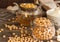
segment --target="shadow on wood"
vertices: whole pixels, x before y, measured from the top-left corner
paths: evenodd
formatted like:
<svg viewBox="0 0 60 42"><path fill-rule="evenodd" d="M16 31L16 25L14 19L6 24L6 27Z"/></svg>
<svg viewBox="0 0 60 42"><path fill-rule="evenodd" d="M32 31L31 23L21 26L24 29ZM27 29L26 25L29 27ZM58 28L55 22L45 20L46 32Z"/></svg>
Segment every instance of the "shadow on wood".
<svg viewBox="0 0 60 42"><path fill-rule="evenodd" d="M35 1L33 0L0 0L0 8L5 8L9 5L14 5L11 3L15 2L18 3L18 4L23 2L27 2L31 3Z"/></svg>

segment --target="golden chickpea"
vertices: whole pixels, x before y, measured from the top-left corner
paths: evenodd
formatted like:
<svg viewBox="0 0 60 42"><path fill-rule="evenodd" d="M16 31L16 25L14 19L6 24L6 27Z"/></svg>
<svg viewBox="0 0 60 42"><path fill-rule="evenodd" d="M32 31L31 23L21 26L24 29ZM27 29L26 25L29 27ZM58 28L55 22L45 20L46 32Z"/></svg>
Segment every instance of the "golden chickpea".
<svg viewBox="0 0 60 42"><path fill-rule="evenodd" d="M4 29L1 29L1 31L4 31Z"/></svg>
<svg viewBox="0 0 60 42"><path fill-rule="evenodd" d="M6 38L6 35L3 35L3 38Z"/></svg>

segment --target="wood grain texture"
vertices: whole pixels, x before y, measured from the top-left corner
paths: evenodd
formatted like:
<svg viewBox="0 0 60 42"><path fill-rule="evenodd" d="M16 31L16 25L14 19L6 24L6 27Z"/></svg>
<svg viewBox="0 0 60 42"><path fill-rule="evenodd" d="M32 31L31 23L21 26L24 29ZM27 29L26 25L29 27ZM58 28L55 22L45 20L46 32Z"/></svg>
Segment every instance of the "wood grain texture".
<svg viewBox="0 0 60 42"><path fill-rule="evenodd" d="M31 3L35 1L33 0L0 0L0 8L4 8L8 6L9 5L14 5L11 3L15 2L18 3L27 2Z"/></svg>

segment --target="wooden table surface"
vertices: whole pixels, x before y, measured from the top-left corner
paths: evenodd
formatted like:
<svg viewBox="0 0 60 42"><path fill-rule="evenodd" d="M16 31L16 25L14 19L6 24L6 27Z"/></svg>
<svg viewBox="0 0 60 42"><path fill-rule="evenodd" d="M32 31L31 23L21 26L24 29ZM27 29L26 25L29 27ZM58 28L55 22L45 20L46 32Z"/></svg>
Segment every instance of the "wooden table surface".
<svg viewBox="0 0 60 42"><path fill-rule="evenodd" d="M12 18L15 17L15 14L9 13L4 9L0 9L0 30L1 28L5 30L4 31L0 33L0 42L7 42L8 41L8 37L11 37L13 35L11 34L15 32L17 35L21 35L20 34L19 30L13 30L11 31L4 27L4 24L10 24L12 23L7 21L7 20ZM3 38L3 35L6 35L6 38ZM58 41L53 41L56 42Z"/></svg>

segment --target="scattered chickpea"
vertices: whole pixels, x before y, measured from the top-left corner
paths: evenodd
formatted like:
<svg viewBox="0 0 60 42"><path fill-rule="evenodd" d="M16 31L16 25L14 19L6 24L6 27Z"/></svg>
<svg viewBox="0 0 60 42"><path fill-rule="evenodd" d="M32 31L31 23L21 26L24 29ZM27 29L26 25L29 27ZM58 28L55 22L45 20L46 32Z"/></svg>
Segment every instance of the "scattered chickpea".
<svg viewBox="0 0 60 42"><path fill-rule="evenodd" d="M16 18L11 18L14 20Z"/></svg>
<svg viewBox="0 0 60 42"><path fill-rule="evenodd" d="M0 29L0 34L2 32Z"/></svg>
<svg viewBox="0 0 60 42"><path fill-rule="evenodd" d="M4 31L4 29L1 29L1 31Z"/></svg>
<svg viewBox="0 0 60 42"><path fill-rule="evenodd" d="M49 41L48 41L46 42L51 42Z"/></svg>
<svg viewBox="0 0 60 42"><path fill-rule="evenodd" d="M5 23L5 27L8 27L7 23L6 25Z"/></svg>
<svg viewBox="0 0 60 42"><path fill-rule="evenodd" d="M3 35L3 38L6 38L6 35Z"/></svg>
<svg viewBox="0 0 60 42"><path fill-rule="evenodd" d="M53 42L53 40L50 40L50 42Z"/></svg>
<svg viewBox="0 0 60 42"><path fill-rule="evenodd" d="M15 35L15 33L12 34Z"/></svg>

